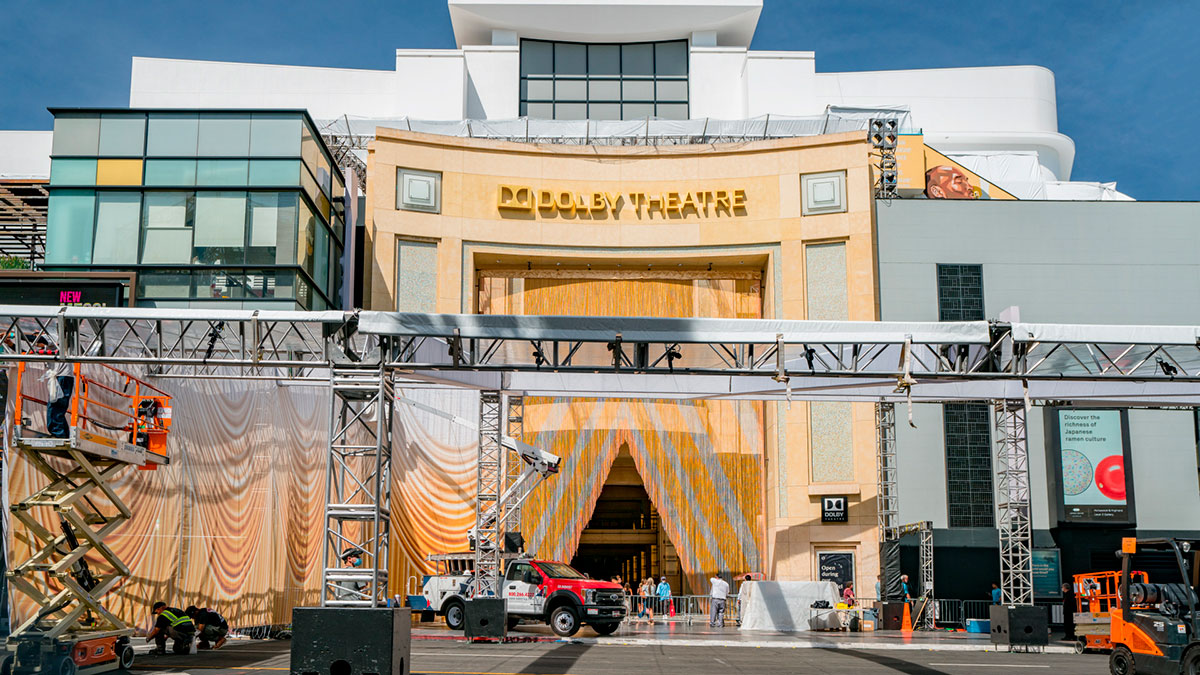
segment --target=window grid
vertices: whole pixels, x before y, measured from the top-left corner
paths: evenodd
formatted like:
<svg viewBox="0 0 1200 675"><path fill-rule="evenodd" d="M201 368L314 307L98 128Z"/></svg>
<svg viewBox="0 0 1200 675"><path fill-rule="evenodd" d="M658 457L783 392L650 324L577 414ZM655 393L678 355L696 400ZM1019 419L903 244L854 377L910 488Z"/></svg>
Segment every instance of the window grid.
<svg viewBox="0 0 1200 675"><path fill-rule="evenodd" d="M994 497L992 473L992 451L989 410L987 404L969 403L943 404L943 413L946 451L948 523L950 527L994 527Z"/></svg>
<svg viewBox="0 0 1200 675"><path fill-rule="evenodd" d="M527 55L526 44L548 44L551 49L551 74L528 74L522 62L520 88L520 115L546 119L584 119L617 120L643 119L649 116L671 119L689 119L689 93L687 54L687 40L676 41L611 45L582 45L576 43L521 40L521 58L524 63ZM592 72L592 50L588 46L615 47L619 50L620 74L596 74ZM684 73L670 75L662 73L659 64L659 45L681 45L684 50ZM558 54L560 46L584 46L584 74L559 73ZM648 45L652 66L650 75L625 74L627 48ZM594 84L616 83L618 93L615 97L597 95ZM663 89L676 89L680 96L659 95ZM625 94L630 89L648 91L650 95ZM534 88L543 89L549 96L529 94ZM571 95L568 90L560 96L560 91L571 89L578 91L583 95ZM617 117L610 114L614 106L621 112ZM577 106L582 106L583 115L570 114L580 110ZM648 84L649 88L636 86L640 83ZM550 115L542 114L548 105ZM563 86L575 83L580 86Z"/></svg>
<svg viewBox="0 0 1200 675"><path fill-rule="evenodd" d="M982 265L974 264L938 264L937 269L939 321L976 321L985 320L982 272Z"/></svg>

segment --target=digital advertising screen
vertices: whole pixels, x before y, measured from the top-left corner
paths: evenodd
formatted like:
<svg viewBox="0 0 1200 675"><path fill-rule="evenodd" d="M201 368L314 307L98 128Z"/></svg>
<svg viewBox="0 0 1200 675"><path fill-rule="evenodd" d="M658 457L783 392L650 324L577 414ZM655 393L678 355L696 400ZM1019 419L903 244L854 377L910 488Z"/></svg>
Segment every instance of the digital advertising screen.
<svg viewBox="0 0 1200 675"><path fill-rule="evenodd" d="M1047 457L1052 469L1049 473L1055 482L1050 493L1055 496L1059 522L1090 524L1131 524L1135 522L1127 411L1115 409L1051 408L1047 410Z"/></svg>

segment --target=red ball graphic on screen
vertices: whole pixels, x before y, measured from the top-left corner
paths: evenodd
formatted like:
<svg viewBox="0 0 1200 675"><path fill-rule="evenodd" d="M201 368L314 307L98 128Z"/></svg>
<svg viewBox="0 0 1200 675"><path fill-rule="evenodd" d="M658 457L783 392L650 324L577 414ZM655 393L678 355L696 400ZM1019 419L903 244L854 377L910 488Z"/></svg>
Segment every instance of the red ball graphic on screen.
<svg viewBox="0 0 1200 675"><path fill-rule="evenodd" d="M1095 481L1098 488L1106 498L1123 502L1126 498L1126 489L1125 470L1122 455L1115 455L1104 458L1098 465L1095 474Z"/></svg>

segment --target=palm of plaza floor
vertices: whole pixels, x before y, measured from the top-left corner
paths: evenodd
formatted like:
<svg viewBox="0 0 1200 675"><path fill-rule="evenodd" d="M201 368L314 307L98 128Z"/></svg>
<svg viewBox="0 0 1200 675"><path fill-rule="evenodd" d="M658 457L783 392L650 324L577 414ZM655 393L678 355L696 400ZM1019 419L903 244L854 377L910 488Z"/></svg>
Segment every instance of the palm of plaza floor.
<svg viewBox="0 0 1200 675"><path fill-rule="evenodd" d="M929 649L933 645L901 650L886 647L794 649L782 638L776 648L737 647L713 638L711 645L664 641L653 644L629 644L631 637L649 631L632 631L624 636L625 628L613 638L507 644L468 643L460 639L431 640L414 633L411 667L412 675L542 675L563 674L592 675L625 675L629 673L675 673L691 675L727 675L731 673L909 673L939 675L965 675L982 672L1045 672L1057 675L1080 675L1104 672L1108 665L1106 656L1059 653L1032 654ZM215 675L243 675L256 672L266 675L289 671L290 641L233 641L222 650L186 656L139 656L134 671L156 673L206 672ZM652 634L670 633L670 627L659 626ZM811 634L789 636L793 640L810 640ZM896 638L882 634L871 637L889 641ZM736 630L725 629L723 635L736 634ZM518 630L515 635L537 635Z"/></svg>

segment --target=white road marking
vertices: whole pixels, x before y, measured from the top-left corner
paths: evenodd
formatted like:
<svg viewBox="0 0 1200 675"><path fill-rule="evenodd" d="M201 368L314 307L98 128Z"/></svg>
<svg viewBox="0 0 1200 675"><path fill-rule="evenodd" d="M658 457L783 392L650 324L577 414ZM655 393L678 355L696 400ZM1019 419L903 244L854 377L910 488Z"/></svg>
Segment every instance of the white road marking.
<svg viewBox="0 0 1200 675"><path fill-rule="evenodd" d="M1018 665L1007 663L931 663L928 665L962 665L969 668L1050 668L1049 665Z"/></svg>
<svg viewBox="0 0 1200 675"><path fill-rule="evenodd" d="M950 666L975 667L1016 668L1051 668L1047 665L1026 665L1004 664L963 663L929 663L928 666Z"/></svg>

